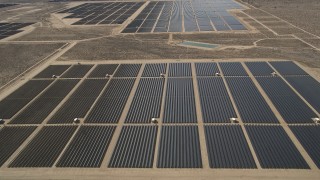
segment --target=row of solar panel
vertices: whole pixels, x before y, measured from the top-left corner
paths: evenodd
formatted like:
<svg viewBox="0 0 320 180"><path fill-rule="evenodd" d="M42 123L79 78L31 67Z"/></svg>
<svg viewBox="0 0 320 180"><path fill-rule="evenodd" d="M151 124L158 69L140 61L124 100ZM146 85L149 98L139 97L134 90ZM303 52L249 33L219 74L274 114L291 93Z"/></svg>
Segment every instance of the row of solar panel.
<svg viewBox="0 0 320 180"><path fill-rule="evenodd" d="M72 13L71 15L64 17L67 18L82 18L82 19L72 24L75 25L84 25L107 24L121 24L125 21L134 13L145 3L141 2L108 2L106 3L87 3L68 9L58 12L61 13Z"/></svg>
<svg viewBox="0 0 320 180"><path fill-rule="evenodd" d="M124 33L130 33L153 32L180 32L215 31L246 30L245 26L229 13L225 7L226 6L221 6L218 11L214 11L214 9L210 9L206 11L204 6L197 6L194 2L190 1L155 1L149 3L143 11L121 32ZM234 6L228 6L228 8L239 8Z"/></svg>
<svg viewBox="0 0 320 180"><path fill-rule="evenodd" d="M29 26L29 25L35 24L33 23L0 23L0 39L3 39L13 35L17 34L21 32L22 32L24 31L19 29Z"/></svg>
<svg viewBox="0 0 320 180"><path fill-rule="evenodd" d="M107 85L109 79L86 79L50 119L48 123L72 123L74 118L86 118L85 123L118 123L136 78L115 78ZM40 124L53 111L78 83L79 79L64 80L60 78L34 100L18 115L13 116L25 106L37 95L32 92L39 93L52 83L51 80L32 80L4 99L0 103L2 109L0 118L11 119L10 124ZM242 121L246 123L280 123L250 77L224 77ZM256 77L257 81L280 113L283 119L288 123L313 123L312 119L318 116L280 77L271 77ZM202 77L197 78L203 121L207 123L230 123L230 118L238 117L233 106L222 77ZM193 83L192 77L179 78L168 78L165 100L163 123L197 123ZM163 90L165 78L141 78L125 121L127 123L150 123L152 118L160 118ZM308 76L297 76L297 83L303 77L313 79L305 86L295 85L301 94L319 113L319 100L320 84L315 80ZM166 64L146 64L143 74L166 72ZM181 74L188 75L185 67L191 67L187 62L177 64L170 64L172 74L177 75ZM101 65L112 74L118 65ZM50 66L39 74L47 76L54 66ZM103 69L97 67L91 74L101 74ZM207 66L217 70L217 64L212 63ZM202 70L203 64L196 63L197 69ZM133 68L136 75L139 71L135 65ZM96 101L95 105L87 116L88 111ZM239 62L238 67L243 68ZM96 100L100 93L100 99ZM83 67L78 65L72 67ZM311 91L309 87L314 87ZM290 76L291 80L295 78ZM183 66L181 69L177 68Z"/></svg>
<svg viewBox="0 0 320 180"><path fill-rule="evenodd" d="M198 130L198 126L170 126L164 125L161 129L159 148L155 149L156 145L158 126L123 126L119 137L113 150L111 157L104 157L116 128L116 126L95 126L84 125L80 126L44 126L20 152L9 165L9 167L50 167L54 166L61 167L98 167L107 165L101 163L105 160L109 160L108 168L152 168L155 154L157 152L157 168L201 168L203 161L200 148L200 144ZM245 128L248 134L258 160L262 168L279 169L309 169L309 166L282 127L277 125L269 126L246 125ZM243 132L241 126L237 125L205 125L205 137L209 163L211 168L257 168L256 164ZM0 165L3 165L18 148L32 133L37 128L33 126L18 126L14 127L6 126L0 130L1 139L0 140ZM314 125L310 126L289 126L316 165L320 168L320 154L318 150L320 147L320 126ZM65 148L69 141L71 141L69 145ZM75 136L71 139L75 132Z"/></svg>
<svg viewBox="0 0 320 180"><path fill-rule="evenodd" d="M75 65L70 68L70 65L52 65L47 68L33 78L50 78L54 75L57 76L61 76L61 78L82 78L94 65ZM273 61L269 63L282 75L290 79L289 75L290 76L296 76L301 75L308 76L308 74L303 70L291 61ZM219 65L222 71L224 76L249 76L244 68L241 63L237 62L219 62ZM273 77L274 70L269 66L267 62L245 62L245 64L254 76L262 76ZM170 63L169 66L168 77L188 77L192 76L191 63ZM196 73L197 76L216 76L220 71L216 63L195 63ZM106 75L113 75L119 64L101 64L96 66L92 73L87 77L91 78L95 78L106 77ZM121 64L118 69L114 76L115 77L136 77L140 69L141 64ZM158 77L162 74L166 74L166 63L156 63L154 64L146 64L142 77ZM67 69L68 71L64 73Z"/></svg>
<svg viewBox="0 0 320 180"><path fill-rule="evenodd" d="M271 61L270 66L265 62L250 62L245 63L257 80L258 82L274 104L285 120L295 123L306 122L302 119L309 119L317 116L304 102L288 85L289 84L320 114L320 96L318 95L320 92L320 86L319 82L312 77L301 68L291 61L282 61L284 62ZM283 78L276 76L275 78L271 75L274 71L271 66L280 74L281 74ZM264 76L269 76L268 79Z"/></svg>

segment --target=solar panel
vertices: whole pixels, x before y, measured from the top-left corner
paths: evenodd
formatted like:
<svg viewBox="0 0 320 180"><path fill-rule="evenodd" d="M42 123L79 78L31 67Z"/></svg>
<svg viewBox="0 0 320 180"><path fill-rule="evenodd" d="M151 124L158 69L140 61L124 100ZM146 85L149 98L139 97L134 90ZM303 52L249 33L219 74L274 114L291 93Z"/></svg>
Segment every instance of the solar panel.
<svg viewBox="0 0 320 180"><path fill-rule="evenodd" d="M11 23L7 22L9 23L1 23L0 26L0 39L3 39L13 35L17 34L21 32L23 32L23 30L19 30L27 26L34 24L35 23ZM1 5L0 3L0 7L1 9Z"/></svg>
<svg viewBox="0 0 320 180"><path fill-rule="evenodd" d="M309 167L289 137L281 126L267 126L247 125L246 127L248 134L258 158L262 168L275 169L309 169Z"/></svg>
<svg viewBox="0 0 320 180"><path fill-rule="evenodd" d="M193 123L197 122L195 104L193 88L193 83L191 78L169 78L167 82L167 89L165 101L164 118L163 122L168 123Z"/></svg>
<svg viewBox="0 0 320 180"><path fill-rule="evenodd" d="M243 168L241 169L248 168L256 168L256 166L252 155L241 128L239 125L221 125L215 126L209 125L211 126L205 126L206 141L209 158L210 167L213 168L238 168L236 169Z"/></svg>
<svg viewBox="0 0 320 180"><path fill-rule="evenodd" d="M282 116L287 123L312 123L311 117L312 118L313 118L317 116L295 93L280 77L256 77L257 80L261 86Z"/></svg>
<svg viewBox="0 0 320 180"><path fill-rule="evenodd" d="M320 167L320 156L319 152L320 146L320 126L315 125L301 126L289 126L290 128L308 153L319 169Z"/></svg>
<svg viewBox="0 0 320 180"><path fill-rule="evenodd" d="M21 112L10 121L9 124L41 124L44 120L58 105L63 99L64 98L39 98L34 101Z"/></svg>
<svg viewBox="0 0 320 180"><path fill-rule="evenodd" d="M247 72L245 70L241 64L240 62L219 62L219 64L221 68L222 72L224 76L248 76Z"/></svg>
<svg viewBox="0 0 320 180"><path fill-rule="evenodd" d="M94 65L73 65L70 69L61 76L61 78L80 78L84 77L87 73L93 66Z"/></svg>
<svg viewBox="0 0 320 180"><path fill-rule="evenodd" d="M140 8L143 4L143 2L107 2L105 3L87 3L77 6L58 12L59 13L70 13L72 14L63 18L67 18L80 17L83 18L72 24L75 25L80 25L113 24L121 24L125 21ZM85 15L89 15L90 16L85 16Z"/></svg>
<svg viewBox="0 0 320 180"><path fill-rule="evenodd" d="M0 102L0 110L1 108L0 114L0 118L5 119L9 119L13 116L32 100L37 95L53 82L52 80L43 80L39 81L35 80L30 80L12 93L2 100Z"/></svg>
<svg viewBox="0 0 320 180"><path fill-rule="evenodd" d="M158 150L158 156L157 167L160 168L202 168L202 163L201 156L199 139L198 130L198 126L162 126L161 133L160 146Z"/></svg>
<svg viewBox="0 0 320 180"><path fill-rule="evenodd" d="M157 126L123 126L120 136L118 140L115 148L111 157L108 167L115 168L152 168L156 141L157 131Z"/></svg>
<svg viewBox="0 0 320 180"><path fill-rule="evenodd" d="M201 103L202 112L203 120L206 123L230 123L230 118L237 118L237 116L230 100L228 97L200 97Z"/></svg>
<svg viewBox="0 0 320 180"><path fill-rule="evenodd" d="M169 63L168 72L166 63L122 64L100 64L90 71L93 65L88 65L88 69L75 72L72 67L82 67L87 65L51 65L23 85L0 102L0 120L2 114L7 117L12 114L5 125L0 126L0 135L6 138L0 140L0 164L9 163L9 168L20 167L75 167L140 168L202 168L202 159L208 157L210 168L229 169L256 169L258 165L254 160L254 153L263 169L311 169L308 165L290 137L286 133L266 101L265 98L270 100L314 162L320 168L318 152L318 129L313 120L318 115L292 90L292 86L316 109L319 82L308 75L295 74L279 76L271 76L271 66L265 62L245 62L254 77L249 77L241 63L237 62L207 63L195 63L196 77L192 76L191 62L185 63ZM37 127L35 124L40 124L45 122L53 125L45 125L22 149L20 153L8 160ZM204 129L204 137L198 134L199 128L196 104L202 113L201 119ZM201 157L200 138L205 138L207 156ZM167 2L153 2L154 6L146 11L151 12L158 12L157 4L164 8ZM50 73L64 76L67 72L73 79L51 79ZM236 108L244 125L232 124L230 118L237 118ZM74 118L83 119L85 124L78 126L72 125ZM267 96L263 97L252 78L255 78ZM113 137L118 121L125 124L117 130L117 137ZM158 118L160 125L151 124L151 118ZM197 82L198 90L194 91L193 82ZM250 140L247 143L247 134L242 131L244 126ZM223 76L216 75L221 67ZM160 77L161 73L168 73L168 77ZM108 150L110 141L115 144ZM113 155L105 157L107 151ZM128 105L129 95L133 95ZM200 99L200 107L195 101ZM140 78L142 64L144 68ZM199 13L199 17L207 14ZM50 78L46 80L35 78ZM106 159L108 164L102 164ZM106 74L111 75L107 79Z"/></svg>
<svg viewBox="0 0 320 180"><path fill-rule="evenodd" d="M199 90L199 94L200 96L211 97L227 97L229 96L226 88L223 81L222 77L208 77L204 78L200 77L202 78L197 78Z"/></svg>
<svg viewBox="0 0 320 180"><path fill-rule="evenodd" d="M271 73L275 72L274 71L268 64L267 62L245 62L245 66L246 65L253 75L254 76L271 76Z"/></svg>
<svg viewBox="0 0 320 180"><path fill-rule="evenodd" d="M49 123L72 123L74 118L84 118L87 112L90 108L108 81L107 79L86 79L76 90L70 97L67 101L50 120Z"/></svg>
<svg viewBox="0 0 320 180"><path fill-rule="evenodd" d="M44 92L34 101L20 113L16 116L10 121L10 124L40 124L58 105L65 97L75 86L79 81L80 80L58 80Z"/></svg>
<svg viewBox="0 0 320 180"><path fill-rule="evenodd" d="M87 113L91 107L94 102L95 102L95 98L72 98L68 99L50 119L48 122L49 124L66 123L73 123L75 118L84 118Z"/></svg>
<svg viewBox="0 0 320 180"><path fill-rule="evenodd" d="M220 73L218 67L216 63L195 63L196 71L197 76L214 76L217 74L215 73Z"/></svg>
<svg viewBox="0 0 320 180"><path fill-rule="evenodd" d="M319 97L320 91L320 83L310 76L285 76L285 78L290 84L292 86L308 101L311 105L315 109L320 113L320 95Z"/></svg>
<svg viewBox="0 0 320 180"><path fill-rule="evenodd" d="M137 77L138 74L140 70L141 66L141 64L121 64L118 69L114 76L115 77Z"/></svg>
<svg viewBox="0 0 320 180"><path fill-rule="evenodd" d="M128 98L134 83L135 79L129 78L131 79L112 79L106 89L102 94L93 108L90 112L88 116L85 121L87 123L114 123L118 122L123 110Z"/></svg>
<svg viewBox="0 0 320 180"><path fill-rule="evenodd" d="M85 123L117 123L119 120L121 116L123 109L127 102L127 98L123 98L119 97L121 98L100 98L95 105L92 110L89 114L85 121Z"/></svg>
<svg viewBox="0 0 320 180"><path fill-rule="evenodd" d="M221 77L211 77L209 78L197 78L200 98L203 121L207 123L228 123L230 122L230 118L237 117L230 98L229 97L227 90Z"/></svg>
<svg viewBox="0 0 320 180"><path fill-rule="evenodd" d="M36 128L35 126L27 126L13 127L7 126L0 129L0 155L0 166L2 166L8 159L19 147L31 134Z"/></svg>
<svg viewBox="0 0 320 180"><path fill-rule="evenodd" d="M191 63L170 63L169 66L169 77L179 77L188 76L192 76Z"/></svg>
<svg viewBox="0 0 320 180"><path fill-rule="evenodd" d="M272 61L270 62L269 62L280 74L285 75L309 75L292 61Z"/></svg>
<svg viewBox="0 0 320 180"><path fill-rule="evenodd" d="M242 121L246 123L279 123L277 119L271 109L266 102L252 81L249 77L226 77L226 80L241 117Z"/></svg>
<svg viewBox="0 0 320 180"><path fill-rule="evenodd" d="M65 146L75 131L77 127L75 126L44 126L40 131L33 139L20 153L9 166L10 168L15 167L51 167L54 163Z"/></svg>
<svg viewBox="0 0 320 180"><path fill-rule="evenodd" d="M0 102L0 106L1 112L0 110L0 115L2 119L9 119L11 118L18 112L26 105L32 100L30 99L5 99Z"/></svg>
<svg viewBox="0 0 320 180"><path fill-rule="evenodd" d="M43 98L64 98L76 85L80 80L78 79L60 79L56 81L55 81L47 90L42 93L40 97Z"/></svg>
<svg viewBox="0 0 320 180"><path fill-rule="evenodd" d="M108 79L85 79L75 91L76 92L72 93L71 98L94 98L98 97L98 96L107 83L108 81Z"/></svg>
<svg viewBox="0 0 320 180"><path fill-rule="evenodd" d="M106 77L106 75L113 75L113 74L118 66L118 64L100 64L102 65L97 65L94 69L90 74L88 77L91 78L99 78Z"/></svg>
<svg viewBox="0 0 320 180"><path fill-rule="evenodd" d="M126 97L129 96L130 93L133 85L136 79L130 78L126 78L122 79L112 79L105 90L104 91L101 96L101 97L106 98L122 97Z"/></svg>
<svg viewBox="0 0 320 180"><path fill-rule="evenodd" d="M166 70L167 64L163 63L160 63L156 64L146 64L143 72L142 77L160 77L161 74L166 74Z"/></svg>
<svg viewBox="0 0 320 180"><path fill-rule="evenodd" d="M116 127L114 126L90 126L84 125L86 126L81 126L79 130L66 150L60 159L56 166L59 167L100 167L102 163L105 154L109 145L114 132Z"/></svg>
<svg viewBox="0 0 320 180"><path fill-rule="evenodd" d="M59 76L64 72L71 66L69 65L51 65L49 66L34 77L35 78L51 78L54 76L52 75Z"/></svg>
<svg viewBox="0 0 320 180"><path fill-rule="evenodd" d="M209 31L214 31L215 28L218 31L225 30L230 31L229 25L233 30L246 30L245 26L231 14L227 10L234 9L244 9L238 4L230 0L223 2L229 5L227 6L216 1L201 1L168 1L164 2L160 1L156 1L149 3L139 15L130 23L126 27L121 33L132 33L136 32L141 33L150 32L186 32ZM224 17L218 22L214 20L210 19L208 15L216 11L224 11L219 14ZM214 27L212 26L211 21L213 22ZM157 17L160 19L156 21Z"/></svg>
<svg viewBox="0 0 320 180"><path fill-rule="evenodd" d="M144 79L141 79L138 86L136 91L125 122L128 123L150 123L152 118L158 118L160 115L161 102L162 98L162 94L164 83L164 79L162 78L148 78Z"/></svg>
<svg viewBox="0 0 320 180"><path fill-rule="evenodd" d="M18 99L29 98L31 99L35 97L36 96L53 82L53 80L30 80L17 89L12 93L5 98L6 99Z"/></svg>

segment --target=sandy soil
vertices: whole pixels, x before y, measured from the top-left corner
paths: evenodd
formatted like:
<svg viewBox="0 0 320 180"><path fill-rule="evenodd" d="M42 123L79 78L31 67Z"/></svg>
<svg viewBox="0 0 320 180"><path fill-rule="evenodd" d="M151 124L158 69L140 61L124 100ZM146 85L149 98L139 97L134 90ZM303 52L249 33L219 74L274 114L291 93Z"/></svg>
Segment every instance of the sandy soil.
<svg viewBox="0 0 320 180"><path fill-rule="evenodd" d="M256 7L260 8L288 21L291 23L317 35L320 36L320 25L319 21L320 13L320 0L242 0L245 2L249 2Z"/></svg>
<svg viewBox="0 0 320 180"><path fill-rule="evenodd" d="M42 44L0 44L0 87L33 65L47 56L52 53L63 45L63 43L46 44L40 43Z"/></svg>
<svg viewBox="0 0 320 180"><path fill-rule="evenodd" d="M74 47L59 58L59 60L73 60L77 61L82 60L118 60L141 59L149 60L156 59L193 59L228 58L278 58L296 60L305 64L311 67L320 67L320 62L316 60L320 57L320 52L312 49L296 40L287 40L284 42L279 41L277 46L273 46L275 41L266 40L257 43L257 46L253 46L255 39L253 39L250 46L241 46L242 40L239 40L238 46L230 46L230 42L237 44L238 40L237 38L231 39L225 43L224 43L218 39L206 42L222 45L219 49L210 51L206 50L182 47L176 45L174 44L180 42L183 40L195 39L187 35L187 38L181 38L184 36L173 36L173 43L169 44L167 39L154 39L149 35L149 39L136 37L129 35L125 36L120 36L109 38L104 38L97 40L80 42ZM281 44L287 44L283 48Z"/></svg>
<svg viewBox="0 0 320 180"><path fill-rule="evenodd" d="M75 28L69 27L70 28L65 27L61 28L47 27L40 27L36 29L32 32L26 35L16 39L14 40L18 41L47 41L68 40L80 40L84 39L93 38L110 35L112 30L111 28L101 27L97 27L93 28L89 26L90 27L79 27Z"/></svg>

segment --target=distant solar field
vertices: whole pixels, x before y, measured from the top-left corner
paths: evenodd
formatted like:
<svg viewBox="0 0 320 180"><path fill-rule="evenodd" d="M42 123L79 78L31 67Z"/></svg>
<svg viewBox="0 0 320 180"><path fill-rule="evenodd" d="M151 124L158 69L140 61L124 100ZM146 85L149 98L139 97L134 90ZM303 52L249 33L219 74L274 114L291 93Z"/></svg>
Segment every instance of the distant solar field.
<svg viewBox="0 0 320 180"><path fill-rule="evenodd" d="M121 24L125 21L143 5L143 2L107 2L105 3L87 3L68 9L58 12L61 13L71 13L71 15L64 17L67 18L80 18L82 19L76 22L72 24L75 25L85 25L108 24Z"/></svg>
<svg viewBox="0 0 320 180"><path fill-rule="evenodd" d="M231 14L230 14L228 10L233 9L243 9L243 7L232 0L222 1L221 0L205 1L192 0L182 1L152 1L147 6L121 33L131 33L154 32L188 32L211 31L219 31L242 30L246 30L245 26Z"/></svg>

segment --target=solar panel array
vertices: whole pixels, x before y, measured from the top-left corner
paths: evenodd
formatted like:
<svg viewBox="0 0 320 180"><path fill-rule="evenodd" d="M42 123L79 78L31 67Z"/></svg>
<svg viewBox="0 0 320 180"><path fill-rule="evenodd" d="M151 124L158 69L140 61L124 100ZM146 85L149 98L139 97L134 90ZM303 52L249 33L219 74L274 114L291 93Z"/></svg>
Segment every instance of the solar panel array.
<svg viewBox="0 0 320 180"><path fill-rule="evenodd" d="M231 0L222 1L220 0L191 0L183 1L178 0L174 1L151 1L142 11L122 32L122 33L167 32L188 32L213 31L247 30L246 28L241 22L227 11L231 9L243 9L243 7Z"/></svg>
<svg viewBox="0 0 320 180"><path fill-rule="evenodd" d="M68 19L73 18L82 18L71 25L94 25L101 24L99 25L112 24L121 24L124 22L144 4L143 2L107 2L103 3L86 3L64 10L57 13L68 13L72 14L65 17L63 17Z"/></svg>
<svg viewBox="0 0 320 180"><path fill-rule="evenodd" d="M5 120L5 125L0 126L0 152L0 166L13 168L18 167L88 167L127 168L203 168L207 161L210 168L256 169L260 167L268 169L309 169L310 165L297 146L299 142L314 162L319 168L319 127L310 119L319 117L317 101L320 83L291 61L273 62L200 62L124 64L99 64L51 65L6 97L0 101L0 118ZM299 141L292 141L291 130ZM235 123L230 118L237 118ZM73 122L76 117L79 123ZM155 118L158 124L151 121Z"/></svg>
<svg viewBox="0 0 320 180"><path fill-rule="evenodd" d="M243 132L242 131L240 125L206 125L205 128L205 135L206 135L209 159L209 163L211 168L242 168L247 169L256 168L256 166Z"/></svg>
<svg viewBox="0 0 320 180"><path fill-rule="evenodd" d="M21 29L31 25L35 23L0 23L0 40L16 34L23 32L23 30L21 30Z"/></svg>

